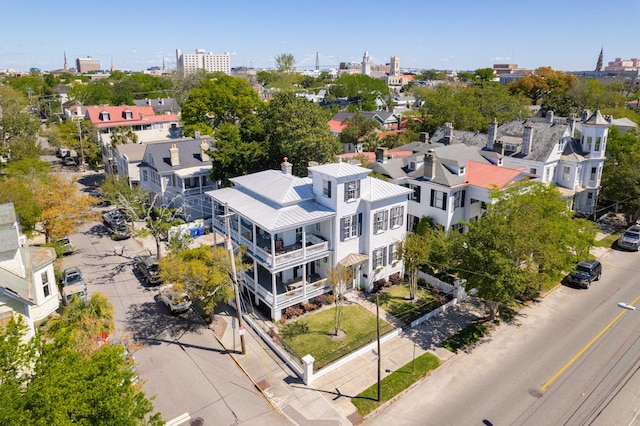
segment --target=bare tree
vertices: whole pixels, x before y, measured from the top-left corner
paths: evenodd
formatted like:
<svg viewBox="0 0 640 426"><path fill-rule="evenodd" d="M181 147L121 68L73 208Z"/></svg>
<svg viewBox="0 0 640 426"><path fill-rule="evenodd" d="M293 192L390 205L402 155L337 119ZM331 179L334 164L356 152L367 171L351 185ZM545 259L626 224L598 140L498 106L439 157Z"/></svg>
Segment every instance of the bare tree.
<svg viewBox="0 0 640 426"><path fill-rule="evenodd" d="M288 73L294 71L295 59L293 54L287 53L283 53L276 56L274 59L278 73Z"/></svg>
<svg viewBox="0 0 640 426"><path fill-rule="evenodd" d="M335 334L337 337L340 331L343 309L344 296L343 295L346 289L346 284L352 280L353 272L351 267L346 267L340 264L330 269L327 275L327 283L331 286L335 299L336 308L335 325Z"/></svg>

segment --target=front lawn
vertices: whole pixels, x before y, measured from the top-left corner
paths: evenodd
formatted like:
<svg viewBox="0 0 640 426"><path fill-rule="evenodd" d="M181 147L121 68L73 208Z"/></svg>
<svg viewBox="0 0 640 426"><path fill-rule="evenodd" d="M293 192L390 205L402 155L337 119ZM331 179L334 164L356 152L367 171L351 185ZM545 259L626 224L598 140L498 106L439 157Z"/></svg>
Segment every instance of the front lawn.
<svg viewBox="0 0 640 426"><path fill-rule="evenodd" d="M442 346L448 350L455 353L460 349L463 349L477 343L487 332L487 326L483 323L479 322L477 323L471 324L460 331L443 342Z"/></svg>
<svg viewBox="0 0 640 426"><path fill-rule="evenodd" d="M442 304L440 298L425 288L423 287L418 287L418 293L416 302L412 303L409 299L409 284L402 284L387 288L379 293L380 307L393 316L408 324L440 306ZM371 295L369 300L374 303L376 302L376 295Z"/></svg>
<svg viewBox="0 0 640 426"><path fill-rule="evenodd" d="M300 357L310 354L315 358L314 366L316 370L321 368L364 345L376 340L376 316L361 306L356 304L343 306L343 313L341 328L346 334L344 338L339 340L332 337L335 330L335 319L336 307L313 313L295 322L303 321L308 323L309 332L285 339L282 335L280 339ZM381 335L391 330L392 326L381 319L380 323Z"/></svg>
<svg viewBox="0 0 640 426"><path fill-rule="evenodd" d="M616 242L621 235L620 233L613 233L607 235L603 238L601 240L597 240L595 245L599 247L612 248L616 243Z"/></svg>
<svg viewBox="0 0 640 426"><path fill-rule="evenodd" d="M365 416L373 411L385 402L393 398L409 387L417 381L423 378L431 371L439 366L439 359L431 353L427 352L416 358L414 364L413 360L381 380L380 385L381 401L377 401L377 383L367 389L355 397L350 400L356 407L361 415Z"/></svg>

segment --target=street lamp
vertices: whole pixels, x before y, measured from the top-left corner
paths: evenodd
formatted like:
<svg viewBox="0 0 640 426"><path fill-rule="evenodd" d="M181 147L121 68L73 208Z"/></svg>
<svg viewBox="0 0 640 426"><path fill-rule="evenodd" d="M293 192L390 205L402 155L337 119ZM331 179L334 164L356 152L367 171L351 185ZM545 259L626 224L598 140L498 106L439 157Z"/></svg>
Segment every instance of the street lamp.
<svg viewBox="0 0 640 426"><path fill-rule="evenodd" d="M638 308L632 305L630 305L624 302L619 302L617 305L621 308L629 310L634 310L632 311L638 310Z"/></svg>

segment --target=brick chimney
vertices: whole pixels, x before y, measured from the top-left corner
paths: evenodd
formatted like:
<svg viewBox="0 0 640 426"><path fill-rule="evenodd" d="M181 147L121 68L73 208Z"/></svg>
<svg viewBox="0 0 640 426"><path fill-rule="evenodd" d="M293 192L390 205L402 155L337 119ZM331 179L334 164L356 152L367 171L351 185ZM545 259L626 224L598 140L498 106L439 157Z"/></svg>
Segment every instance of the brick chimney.
<svg viewBox="0 0 640 426"><path fill-rule="evenodd" d="M575 114L573 112L569 117L567 121L569 126L569 129L571 137L575 137L574 136L576 125L577 119Z"/></svg>
<svg viewBox="0 0 640 426"><path fill-rule="evenodd" d="M204 140L202 140L200 145L201 153L201 158L202 162L206 162L210 161L210 156L206 153L208 152L210 148L208 143Z"/></svg>
<svg viewBox="0 0 640 426"><path fill-rule="evenodd" d="M452 123L447 122L444 126L444 132L445 144L449 145L453 143L453 127Z"/></svg>
<svg viewBox="0 0 640 426"><path fill-rule="evenodd" d="M489 122L488 133L486 148L488 150L493 151L495 142L497 137L497 133L498 125L497 118L494 117L494 119L490 124Z"/></svg>
<svg viewBox="0 0 640 426"><path fill-rule="evenodd" d="M375 153L376 162L379 163L385 164L387 163L388 149L389 148L383 147L377 147Z"/></svg>
<svg viewBox="0 0 640 426"><path fill-rule="evenodd" d="M493 151L499 153L500 155L504 155L504 146L502 142L500 141L495 141L493 147Z"/></svg>
<svg viewBox="0 0 640 426"><path fill-rule="evenodd" d="M533 137L533 130L531 126L529 125L525 125L523 135L523 142L521 151L523 155L527 156L531 152Z"/></svg>
<svg viewBox="0 0 640 426"><path fill-rule="evenodd" d="M282 173L290 175L292 174L292 164L288 162L288 157L284 157L284 161L281 164L281 169Z"/></svg>
<svg viewBox="0 0 640 426"><path fill-rule="evenodd" d="M426 179L430 180L435 177L437 158L434 150L430 149L427 153L424 154L423 177Z"/></svg>
<svg viewBox="0 0 640 426"><path fill-rule="evenodd" d="M177 144L172 144L169 150L170 152L170 164L172 167L179 166L179 150L176 145Z"/></svg>

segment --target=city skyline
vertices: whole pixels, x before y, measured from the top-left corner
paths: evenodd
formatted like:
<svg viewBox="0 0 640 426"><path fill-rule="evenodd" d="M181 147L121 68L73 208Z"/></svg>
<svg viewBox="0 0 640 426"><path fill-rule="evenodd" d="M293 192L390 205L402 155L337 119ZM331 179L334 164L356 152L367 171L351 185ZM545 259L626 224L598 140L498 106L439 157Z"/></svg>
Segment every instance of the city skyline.
<svg viewBox="0 0 640 426"><path fill-rule="evenodd" d="M43 71L63 69L65 52L69 67L75 67L76 58L92 57L100 61L101 69L109 69L113 60L116 69L139 71L155 66L176 69L176 48L190 54L200 47L215 54L230 53L232 67L274 68L274 57L284 52L293 54L298 70L315 67L317 51L321 68L337 67L340 62L361 62L365 50L369 53L371 64L387 64L392 56L400 56L400 68L466 70L490 67L495 63L514 63L525 69L547 66L560 70L575 71L594 70L600 48L604 48L604 65L618 57L627 59L640 56L634 36L634 28L615 21L607 10L624 10L624 16L640 17L640 3L615 0L604 9L601 2L586 0L578 4L541 0L536 3L500 0L444 2L437 1L399 7L378 0L342 2L332 0L303 5L296 1L284 0L269 8L253 0L233 4L187 0L177 4L141 0L122 7L105 8L103 3L88 3L79 8L60 9L50 2L40 4L18 3L0 17L0 69L12 68L23 72L36 67Z"/></svg>

